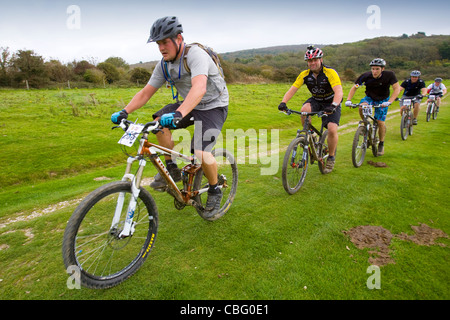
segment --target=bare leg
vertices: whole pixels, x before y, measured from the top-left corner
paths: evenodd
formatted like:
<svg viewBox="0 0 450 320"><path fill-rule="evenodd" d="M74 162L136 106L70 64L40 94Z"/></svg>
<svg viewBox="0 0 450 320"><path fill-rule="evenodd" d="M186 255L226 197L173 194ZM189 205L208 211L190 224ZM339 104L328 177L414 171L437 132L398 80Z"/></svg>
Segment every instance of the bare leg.
<svg viewBox="0 0 450 320"><path fill-rule="evenodd" d="M327 127L328 133L328 138L327 136L328 142L329 152L329 156L335 156L338 140L338 125L330 122Z"/></svg>

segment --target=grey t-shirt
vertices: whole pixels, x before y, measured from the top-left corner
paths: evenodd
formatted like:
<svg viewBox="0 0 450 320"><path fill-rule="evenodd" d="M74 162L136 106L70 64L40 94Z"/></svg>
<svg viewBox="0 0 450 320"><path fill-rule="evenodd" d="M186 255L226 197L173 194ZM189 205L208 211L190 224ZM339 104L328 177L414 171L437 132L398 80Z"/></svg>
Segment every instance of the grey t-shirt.
<svg viewBox="0 0 450 320"><path fill-rule="evenodd" d="M229 103L229 96L226 84L212 58L202 49L196 45L192 45L189 50L187 56L187 64L192 73L189 73L185 70L183 61L179 59L172 63L167 62L167 68L170 76L180 96L185 98L189 92L192 86L191 79L199 75L205 75L208 77L207 82L207 89L206 93L199 104L194 108L197 110L207 110L219 107L226 107ZM156 66L148 83L154 87L159 88L165 84L166 80L162 68L164 64L160 62Z"/></svg>

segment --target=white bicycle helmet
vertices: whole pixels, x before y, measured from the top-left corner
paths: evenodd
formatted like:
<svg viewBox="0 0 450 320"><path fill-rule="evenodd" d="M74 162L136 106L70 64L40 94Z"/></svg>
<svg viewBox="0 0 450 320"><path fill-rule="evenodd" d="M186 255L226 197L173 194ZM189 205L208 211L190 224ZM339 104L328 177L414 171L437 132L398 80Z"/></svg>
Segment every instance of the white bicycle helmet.
<svg viewBox="0 0 450 320"><path fill-rule="evenodd" d="M304 60L308 60L316 58L322 58L323 56L323 52L320 48L316 48L312 45L308 47L304 57Z"/></svg>

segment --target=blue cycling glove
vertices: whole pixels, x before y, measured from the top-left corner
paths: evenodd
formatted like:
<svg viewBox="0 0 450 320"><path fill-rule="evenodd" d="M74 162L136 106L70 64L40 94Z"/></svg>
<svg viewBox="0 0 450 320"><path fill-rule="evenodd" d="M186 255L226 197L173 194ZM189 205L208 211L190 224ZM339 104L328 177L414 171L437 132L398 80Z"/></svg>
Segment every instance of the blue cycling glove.
<svg viewBox="0 0 450 320"><path fill-rule="evenodd" d="M177 125L182 118L182 114L178 111L173 112L175 113L171 113L163 114L160 118L160 125L167 128L174 129L178 126Z"/></svg>
<svg viewBox="0 0 450 320"><path fill-rule="evenodd" d="M111 117L111 121L116 124L119 124L123 119L127 119L128 115L124 108L123 110L122 110L118 112L113 113Z"/></svg>

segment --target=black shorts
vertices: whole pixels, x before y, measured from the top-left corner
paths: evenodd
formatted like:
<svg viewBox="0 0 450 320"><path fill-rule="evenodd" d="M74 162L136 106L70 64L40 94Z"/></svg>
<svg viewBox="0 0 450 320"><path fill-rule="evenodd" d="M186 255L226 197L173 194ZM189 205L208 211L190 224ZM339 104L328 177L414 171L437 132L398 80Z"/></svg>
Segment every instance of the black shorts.
<svg viewBox="0 0 450 320"><path fill-rule="evenodd" d="M341 104L339 104L336 108L334 113L322 118L322 123L325 128L327 128L328 123L334 123L338 125L339 126L340 119L341 115ZM310 98L304 102L304 104L309 103L310 103L311 107L311 112L315 112L322 111L326 108L324 107L330 106L332 102L324 102L318 101L312 97Z"/></svg>
<svg viewBox="0 0 450 320"><path fill-rule="evenodd" d="M195 125L194 131L194 135L191 141L191 150L192 154L196 150L211 152L222 129L224 123L227 117L228 109L227 106L206 110L193 110L186 116L182 119L176 129L186 128L192 125ZM152 115L154 120L164 114L175 112L181 104L181 102L179 103L171 104L167 105Z"/></svg>

